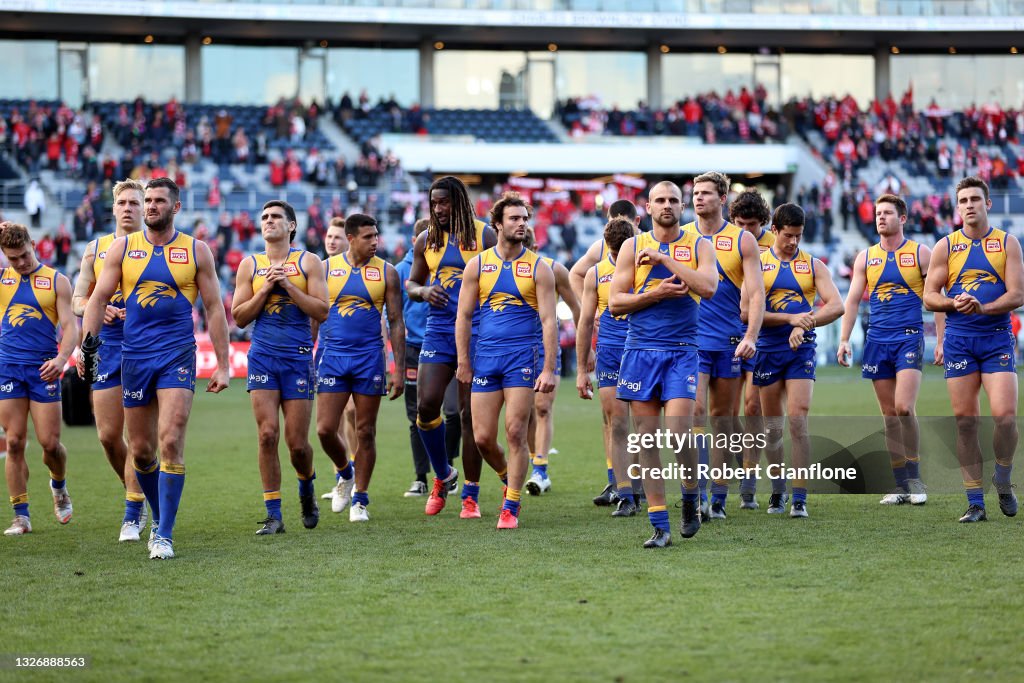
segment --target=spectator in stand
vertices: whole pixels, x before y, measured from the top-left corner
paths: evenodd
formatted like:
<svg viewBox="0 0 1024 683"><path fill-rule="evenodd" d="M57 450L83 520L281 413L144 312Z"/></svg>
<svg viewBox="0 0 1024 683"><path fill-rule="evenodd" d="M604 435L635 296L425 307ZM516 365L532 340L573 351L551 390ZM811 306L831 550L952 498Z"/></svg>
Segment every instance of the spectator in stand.
<svg viewBox="0 0 1024 683"><path fill-rule="evenodd" d="M35 249L36 255L40 263L47 266L53 266L55 262L56 252L56 244L51 234L47 231L42 238L35 243Z"/></svg>
<svg viewBox="0 0 1024 683"><path fill-rule="evenodd" d="M45 194L37 179L32 179L25 191L24 198L24 207L30 218L31 227L36 228L40 227L43 214L46 208Z"/></svg>
<svg viewBox="0 0 1024 683"><path fill-rule="evenodd" d="M858 206L858 214L860 221L860 230L870 242L872 235L875 232L874 225L874 204L870 194L865 191Z"/></svg>
<svg viewBox="0 0 1024 683"><path fill-rule="evenodd" d="M286 182L285 163L279 158L275 158L269 162L269 181L271 185L276 188L279 188L284 186Z"/></svg>
<svg viewBox="0 0 1024 683"><path fill-rule="evenodd" d="M63 273L67 274L67 263L72 247L72 239L63 222L59 227L55 242L55 249L54 266Z"/></svg>

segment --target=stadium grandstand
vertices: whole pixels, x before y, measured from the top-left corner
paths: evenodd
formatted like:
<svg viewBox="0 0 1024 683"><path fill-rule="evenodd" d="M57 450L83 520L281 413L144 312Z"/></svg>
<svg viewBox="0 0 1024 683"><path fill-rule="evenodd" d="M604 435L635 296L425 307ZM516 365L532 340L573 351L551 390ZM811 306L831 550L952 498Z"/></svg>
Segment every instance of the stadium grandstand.
<svg viewBox="0 0 1024 683"><path fill-rule="evenodd" d="M619 197L641 202L650 180L672 178L687 190L690 178L708 168L727 172L738 189L757 186L775 204L796 200L808 213L807 239L843 281L854 256L873 233L872 200L883 191L900 192L911 207L908 231L932 239L956 227L950 193L957 177L976 172L994 188L993 224L1019 235L1024 227L1024 81L1020 77L1024 0L648 0L624 4L598 0L399 0L371 3L324 0L285 0L140 3L110 0L95 8L72 0L0 0L0 56L9 74L0 84L0 213L31 225L40 242L40 257L74 274L85 241L109 228L112 184L122 177L172 176L184 189L178 225L212 244L227 289L241 257L259 245L258 210L267 199L284 197L300 211L299 241L318 253L329 218L360 210L380 217L388 257L402 258L415 220L426 215L425 190L436 173L457 173L471 185L479 217L504 187L525 192L538 209L534 221L541 250L569 264L598 236L604 207Z"/></svg>

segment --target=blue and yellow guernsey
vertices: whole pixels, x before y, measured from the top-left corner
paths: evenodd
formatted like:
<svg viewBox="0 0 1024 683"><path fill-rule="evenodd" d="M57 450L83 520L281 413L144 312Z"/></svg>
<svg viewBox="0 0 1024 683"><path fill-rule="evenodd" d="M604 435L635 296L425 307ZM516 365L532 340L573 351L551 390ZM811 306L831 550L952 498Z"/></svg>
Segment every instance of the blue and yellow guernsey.
<svg viewBox="0 0 1024 683"><path fill-rule="evenodd" d="M106 254L116 237L116 233L110 233L99 238L94 242L95 246L93 269L95 280L98 281L105 263ZM124 322L119 316L111 322L104 324L99 333L99 338L106 344L121 345L124 335ZM107 305L122 309L125 308L124 298L119 287L111 297Z"/></svg>
<svg viewBox="0 0 1024 683"><path fill-rule="evenodd" d="M774 246L776 239L776 235L772 231L762 228L760 234L755 236L758 245L759 253L763 254L766 251Z"/></svg>
<svg viewBox="0 0 1024 683"><path fill-rule="evenodd" d="M689 296L667 299L632 313L628 317L628 328L625 348L643 350L674 350L688 346L696 346L698 339L698 311L701 298L691 291ZM656 240L651 232L645 232L635 237L636 253L644 249L655 249L687 267L697 270L698 264L697 246L699 238L692 233L681 231L679 237L667 244ZM633 291L640 294L655 288L664 280L672 276L672 272L665 266L648 264L635 266Z"/></svg>
<svg viewBox="0 0 1024 683"><path fill-rule="evenodd" d="M865 271L869 296L870 325L867 335L869 341L883 343L900 341L908 335L921 333L923 324L922 312L924 279L920 267L920 244L906 239L894 252L885 251L880 244L872 245L866 252Z"/></svg>
<svg viewBox="0 0 1024 683"><path fill-rule="evenodd" d="M12 267L4 268L0 273L0 310L3 316L0 326L0 362L39 365L57 355L57 336L58 316L56 306L56 270L40 264L30 275L21 275Z"/></svg>
<svg viewBox="0 0 1024 683"><path fill-rule="evenodd" d="M458 299L461 288L464 268L468 261L483 251L483 235L486 224L476 219L474 240L469 249L461 249L459 244L454 240L449 232L445 232L445 244L443 249L425 248L424 255L429 269L428 286L440 285L449 296L447 305L442 308L431 305L428 310L426 329L428 333L433 331L453 336L458 306ZM474 314L474 332L478 322L478 316Z"/></svg>
<svg viewBox="0 0 1024 683"><path fill-rule="evenodd" d="M256 351L309 354L313 346L310 319L290 297L283 286L275 284L255 321L252 337L252 346ZM299 290L308 293L307 275L300 264L305 251L291 248L282 266L284 273ZM270 258L265 252L252 255L253 265L252 288L255 294L266 286L266 277L271 266Z"/></svg>
<svg viewBox="0 0 1024 683"><path fill-rule="evenodd" d="M126 236L126 245L122 263L121 290L125 299L126 317L124 329L123 355L130 358L157 356L195 343L192 309L199 292L195 278L197 269L194 239L176 230L167 245L157 246L150 242L144 230Z"/></svg>
<svg viewBox="0 0 1024 683"><path fill-rule="evenodd" d="M381 318L385 303L387 262L375 255L360 268L353 268L347 257L347 253L341 253L329 258L326 263L329 310L327 319L320 328L321 341L326 353L339 352L361 352L380 351L384 344L381 329Z"/></svg>
<svg viewBox="0 0 1024 683"><path fill-rule="evenodd" d="M814 259L801 249L791 261L781 261L775 253L772 247L761 255L761 263L766 296L766 312L793 314L811 312L817 291L814 282ZM777 326L762 326L758 344L759 351L789 351L789 338L793 328L788 324ZM816 334L811 330L804 335L805 341L799 348L814 348Z"/></svg>
<svg viewBox="0 0 1024 683"><path fill-rule="evenodd" d="M628 315L614 316L609 309L610 289L616 266L614 258L610 254L591 269L595 278L597 297L597 305L596 314L599 321L598 338L598 344L621 348L625 345L628 328Z"/></svg>
<svg viewBox="0 0 1024 683"><path fill-rule="evenodd" d="M524 247L517 257L509 261L504 261L494 247L483 252L479 256L480 269L479 280L479 336L477 346L477 354L507 353L510 349L537 346L537 331L540 326L536 287L536 270L539 259L538 255Z"/></svg>
<svg viewBox="0 0 1024 683"><path fill-rule="evenodd" d="M706 351L721 351L730 350L738 344L745 331L745 326L740 317L740 303L743 274L742 254L740 244L744 230L724 220L719 229L710 235L702 235L694 221L685 225L683 230L706 240L712 245L716 255L719 281L715 295L710 299L702 302L699 315L698 336L700 349Z"/></svg>
<svg viewBox="0 0 1024 683"><path fill-rule="evenodd" d="M973 295L982 303L989 303L997 299L1007 291L1005 282L1006 248L1007 233L991 227L982 239L973 240L960 229L947 237L949 249L946 290L948 297L954 297L962 293ZM1010 329L1010 313L998 315L967 315L953 311L946 314L946 329L948 333L965 336L984 336L998 330Z"/></svg>

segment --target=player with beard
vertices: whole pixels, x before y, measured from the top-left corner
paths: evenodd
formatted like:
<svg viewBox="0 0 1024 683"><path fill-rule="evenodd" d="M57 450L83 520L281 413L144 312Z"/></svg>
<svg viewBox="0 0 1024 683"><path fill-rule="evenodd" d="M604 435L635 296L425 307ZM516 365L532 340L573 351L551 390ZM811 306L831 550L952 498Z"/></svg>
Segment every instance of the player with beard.
<svg viewBox="0 0 1024 683"><path fill-rule="evenodd" d="M472 383L474 434L479 451L490 463L505 458L497 442L498 420L503 404L505 408L505 431L509 452L508 482L497 529L518 529L521 496L529 460L528 432L535 392L553 391L557 330L555 315L555 281L551 270L538 255L524 247L530 210L518 193L506 192L491 209L491 222L497 233L497 244L468 262L464 271L456 329L456 337L459 360L457 376L461 384ZM542 326L546 362L538 367L537 326ZM479 307L478 347L471 353L473 320Z"/></svg>
<svg viewBox="0 0 1024 683"><path fill-rule="evenodd" d="M611 285L609 304L612 315L629 315L628 329L619 374L617 398L628 401L638 433L652 435L659 428L662 415L669 421L668 429L681 431L691 427L697 384L698 308L702 300L711 299L719 285L713 247L695 234L683 231L679 223L683 207L682 194L678 186L668 180L651 187L647 208L653 222L653 231L629 239L621 247ZM649 519L654 529L652 537L644 543L644 548L663 548L672 544L663 480L649 475L662 467L660 455L656 448L642 448L640 455ZM687 469L684 473L681 534L685 539L694 536L700 528L695 460L692 449L681 448L677 457Z"/></svg>
<svg viewBox="0 0 1024 683"><path fill-rule="evenodd" d="M467 262L497 242L494 230L474 218L467 190L462 181L451 175L434 180L429 190L430 220L427 230L415 240L413 263L406 286L409 298L414 301L425 301L430 304L419 361L417 423L419 432L436 477L425 507L426 515L438 515L445 506L448 493L457 482L458 471L448 462L444 421L441 411L447 386L456 373L457 355L455 340L455 323L463 272ZM463 454L466 479L463 489L461 518L479 518L478 498L482 461L473 436L469 383L460 383L460 411L462 419ZM486 454L490 465L506 484L507 467L504 458Z"/></svg>
<svg viewBox="0 0 1024 683"><path fill-rule="evenodd" d="M857 255L846 300L837 359L842 366L849 367L852 354L849 341L865 289L869 292L869 326L862 362L862 377L871 380L884 419L886 439L896 488L879 502L886 505L925 504L927 496L919 471L919 427L916 415L916 403L921 384L924 347L922 308L923 288L932 254L927 247L905 238L904 227L907 217L907 204L902 198L884 193L875 201L875 221L880 242ZM943 338L944 313L935 313L935 319L938 338Z"/></svg>

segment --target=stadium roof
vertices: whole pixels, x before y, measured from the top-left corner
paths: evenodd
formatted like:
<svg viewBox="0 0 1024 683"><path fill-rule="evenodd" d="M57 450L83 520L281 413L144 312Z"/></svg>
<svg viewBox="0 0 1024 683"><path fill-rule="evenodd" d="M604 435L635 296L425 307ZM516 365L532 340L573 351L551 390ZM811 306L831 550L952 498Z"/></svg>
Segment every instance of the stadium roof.
<svg viewBox="0 0 1024 683"><path fill-rule="evenodd" d="M707 51L722 46L734 51L868 52L895 44L905 51L944 51L953 43L960 52L1003 52L1019 43L1024 21L1022 14L984 14L927 16L750 12L555 11L427 8L420 6L361 7L305 3L202 2L192 1L139 2L132 0L0 0L0 36L134 42L151 33L158 42L182 43L187 34L209 36L216 42L277 45L327 41L330 46L367 45L390 47L418 47L426 41L443 41L448 48L479 49L546 49L550 42L562 49L637 50L663 44L675 51Z"/></svg>

